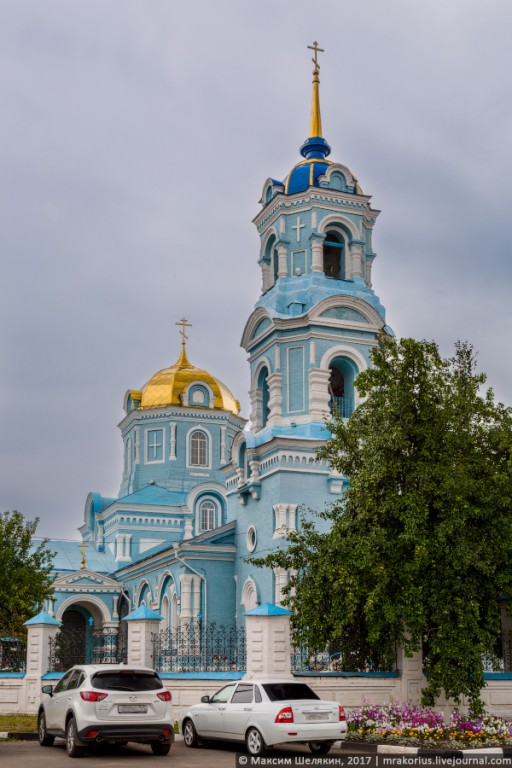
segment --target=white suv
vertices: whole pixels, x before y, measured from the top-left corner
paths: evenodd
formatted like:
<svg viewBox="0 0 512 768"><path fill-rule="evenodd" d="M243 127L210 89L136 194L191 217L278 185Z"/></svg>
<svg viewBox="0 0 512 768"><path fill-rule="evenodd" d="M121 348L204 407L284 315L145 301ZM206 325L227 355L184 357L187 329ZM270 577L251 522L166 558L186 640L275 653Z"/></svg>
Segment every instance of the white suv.
<svg viewBox="0 0 512 768"><path fill-rule="evenodd" d="M100 742L124 744L128 742L149 743L155 755L167 755L174 739L172 704L170 694L155 671L146 667L104 664L75 666L65 673L56 686L46 685L42 687L43 696L38 715L38 733L40 746L52 746L56 736L66 739L67 754L71 757L78 757L82 755L86 746Z"/></svg>

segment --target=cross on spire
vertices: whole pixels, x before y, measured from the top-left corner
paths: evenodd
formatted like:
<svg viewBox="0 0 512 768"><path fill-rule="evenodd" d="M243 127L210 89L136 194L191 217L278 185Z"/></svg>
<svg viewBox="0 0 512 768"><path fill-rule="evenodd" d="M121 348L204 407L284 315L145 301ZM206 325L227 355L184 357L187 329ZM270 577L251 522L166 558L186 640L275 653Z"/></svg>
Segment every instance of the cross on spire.
<svg viewBox="0 0 512 768"><path fill-rule="evenodd" d="M179 332L182 337L182 345L183 349L185 347L185 343L188 338L188 337L185 332L185 328L188 327L192 327L192 324L187 322L186 318L183 317L180 321L175 323L175 325L180 326L181 326L181 330Z"/></svg>
<svg viewBox="0 0 512 768"><path fill-rule="evenodd" d="M318 62L317 57L318 52L325 52L325 49L318 48L318 44L316 40L312 46L307 46L309 50L310 49L314 51L314 57L312 60L315 66L315 71L318 72L320 68L320 66Z"/></svg>

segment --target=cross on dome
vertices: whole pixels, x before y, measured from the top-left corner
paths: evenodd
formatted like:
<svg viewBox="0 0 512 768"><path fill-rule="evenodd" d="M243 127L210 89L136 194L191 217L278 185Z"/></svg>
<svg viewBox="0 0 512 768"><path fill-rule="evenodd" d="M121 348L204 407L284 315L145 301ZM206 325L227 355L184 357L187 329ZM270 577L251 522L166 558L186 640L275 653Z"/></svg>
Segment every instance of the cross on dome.
<svg viewBox="0 0 512 768"><path fill-rule="evenodd" d="M192 327L192 324L187 322L186 318L183 317L180 321L175 323L175 325L180 326L181 326L181 330L179 332L182 337L182 347L184 347L186 342L187 339L188 341L188 337L185 332L185 327Z"/></svg>

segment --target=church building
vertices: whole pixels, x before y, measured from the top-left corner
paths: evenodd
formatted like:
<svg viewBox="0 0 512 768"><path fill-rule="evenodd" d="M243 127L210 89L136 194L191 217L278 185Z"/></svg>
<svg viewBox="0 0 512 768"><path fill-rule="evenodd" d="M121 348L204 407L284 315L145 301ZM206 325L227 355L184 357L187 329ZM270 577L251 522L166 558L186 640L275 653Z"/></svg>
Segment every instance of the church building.
<svg viewBox="0 0 512 768"><path fill-rule="evenodd" d="M92 492L86 499L81 543L52 540L49 547L55 551L55 596L43 608L64 627L99 626L116 628L125 615L142 608L159 616L162 628L172 628L192 619L226 626L243 625L245 612L267 601L279 604L290 574L280 569L255 568L249 557L262 556L285 543L286 532L297 528L311 509L321 510L343 492L345 479L316 457L317 449L330 437L324 422L334 412L347 419L359 403L353 380L370 365L370 353L381 333L392 333L386 325L385 311L372 287L372 231L379 212L372 208L354 173L346 165L330 160L331 148L323 136L320 111L318 49L315 42L310 133L300 149L298 162L281 180L266 178L254 223L260 236L260 252L255 254L261 269L261 294L243 329L241 344L248 354L251 410L248 421L241 414L238 400L218 377L195 365L193 350L187 347L187 320L180 320L181 350L176 349L176 362L152 375L143 387L127 390L120 429L124 462L118 498L107 498Z"/></svg>

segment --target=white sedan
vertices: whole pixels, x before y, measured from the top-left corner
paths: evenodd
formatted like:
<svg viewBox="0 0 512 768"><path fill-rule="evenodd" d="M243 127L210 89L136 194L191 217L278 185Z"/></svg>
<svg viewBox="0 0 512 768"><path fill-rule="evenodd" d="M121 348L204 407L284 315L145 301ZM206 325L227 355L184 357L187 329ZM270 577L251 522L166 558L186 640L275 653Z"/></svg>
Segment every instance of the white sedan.
<svg viewBox="0 0 512 768"><path fill-rule="evenodd" d="M229 683L211 697L203 696L200 703L187 709L182 717L182 733L187 747L196 747L200 741L213 739L245 743L247 751L254 756L262 755L267 747L289 743L307 743L313 754L327 754L335 741L345 739L347 731L346 717L342 706L335 702L322 700L306 683L290 679L286 680L254 680Z"/></svg>

